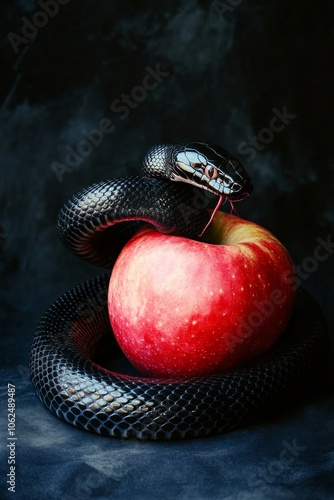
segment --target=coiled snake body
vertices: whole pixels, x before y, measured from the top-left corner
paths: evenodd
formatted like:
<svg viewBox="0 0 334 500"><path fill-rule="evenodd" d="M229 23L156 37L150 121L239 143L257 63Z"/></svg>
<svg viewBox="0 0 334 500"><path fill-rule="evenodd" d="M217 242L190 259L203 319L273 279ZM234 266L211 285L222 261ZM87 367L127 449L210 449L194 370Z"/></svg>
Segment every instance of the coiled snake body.
<svg viewBox="0 0 334 500"><path fill-rule="evenodd" d="M242 425L295 397L310 390L321 376L324 356L327 348L326 328L318 306L305 291L299 289L294 313L287 331L282 340L265 355L241 367L228 372L190 380L156 380L116 373L100 366L101 352L118 349L111 333L106 301L109 275L95 278L71 290L53 304L40 321L32 342L30 366L31 378L39 397L49 409L61 418L78 427L105 435L146 439L172 439L217 434ZM150 151L144 160L142 177L130 177L102 182L83 190L69 200L60 212L58 223L59 236L66 246L82 258L110 269L124 244L138 228L138 223L151 223L160 231L198 239L210 221L209 212L197 208L193 188L197 187L233 201L241 200L252 191L251 181L238 160L219 147L202 143L193 143L186 145L169 145L157 146Z"/></svg>

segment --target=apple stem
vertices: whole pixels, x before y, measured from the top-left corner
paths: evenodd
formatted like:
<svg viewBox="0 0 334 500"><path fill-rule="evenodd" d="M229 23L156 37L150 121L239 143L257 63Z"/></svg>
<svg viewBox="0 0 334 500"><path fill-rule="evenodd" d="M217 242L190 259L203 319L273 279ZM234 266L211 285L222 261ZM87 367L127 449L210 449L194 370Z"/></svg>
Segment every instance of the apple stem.
<svg viewBox="0 0 334 500"><path fill-rule="evenodd" d="M199 237L202 237L205 232L210 225L215 215L219 209L222 203L224 198L222 194L221 196L220 194L218 202L211 215L210 219L200 234ZM232 206L234 209L233 205Z"/></svg>

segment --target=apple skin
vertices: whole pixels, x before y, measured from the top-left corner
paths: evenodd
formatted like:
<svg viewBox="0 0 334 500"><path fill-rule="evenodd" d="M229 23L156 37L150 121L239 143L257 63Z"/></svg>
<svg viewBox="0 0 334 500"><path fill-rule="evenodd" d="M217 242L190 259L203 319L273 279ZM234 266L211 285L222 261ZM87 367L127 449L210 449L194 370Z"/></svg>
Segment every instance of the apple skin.
<svg viewBox="0 0 334 500"><path fill-rule="evenodd" d="M164 378L186 378L203 376L227 370L269 349L285 330L293 310L295 298L292 261L286 249L268 230L256 224L222 212L217 212L212 222L209 244L181 237L162 234L149 227L143 229L126 244L118 258L112 272L108 292L108 306L111 325L119 345L130 362L145 376Z"/></svg>

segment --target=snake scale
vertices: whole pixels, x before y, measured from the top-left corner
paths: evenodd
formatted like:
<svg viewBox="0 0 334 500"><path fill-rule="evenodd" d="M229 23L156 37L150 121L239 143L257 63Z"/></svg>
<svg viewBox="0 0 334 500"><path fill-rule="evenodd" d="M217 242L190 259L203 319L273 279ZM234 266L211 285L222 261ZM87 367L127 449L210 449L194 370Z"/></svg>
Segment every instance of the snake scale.
<svg viewBox="0 0 334 500"><path fill-rule="evenodd" d="M288 328L281 340L267 353L233 370L204 377L185 380L153 379L118 373L104 363L107 353L111 358L117 356L118 348L111 331L107 307L107 294L109 275L102 275L84 283L69 291L52 304L40 321L32 341L30 364L31 380L40 399L55 414L67 422L85 430L116 437L146 439L177 439L218 434L251 422L311 391L322 380L324 363L328 347L326 326L319 307L310 295L300 287L297 293L295 309ZM239 161L219 146L199 143L156 146L149 151L143 163L142 176L113 179L92 185L71 198L63 207L58 217L58 230L61 241L78 256L95 264L111 269L122 247L143 223L151 223L161 232L204 240L209 233L210 213L205 209L199 209L194 189L199 188L219 196L219 205L225 198L232 203L240 200L252 192L252 183Z"/></svg>

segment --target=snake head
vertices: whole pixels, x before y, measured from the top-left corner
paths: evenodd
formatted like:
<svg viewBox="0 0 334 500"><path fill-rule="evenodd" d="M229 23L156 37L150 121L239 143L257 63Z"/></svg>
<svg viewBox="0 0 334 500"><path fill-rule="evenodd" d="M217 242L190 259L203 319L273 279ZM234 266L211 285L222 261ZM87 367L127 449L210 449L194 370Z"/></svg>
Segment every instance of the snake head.
<svg viewBox="0 0 334 500"><path fill-rule="evenodd" d="M251 193L253 189L252 181L238 159L218 145L212 145L200 142L194 142L177 148L174 152L172 166L169 174L171 180L176 181L185 182L206 190L216 195L224 197L232 201L240 201Z"/></svg>

